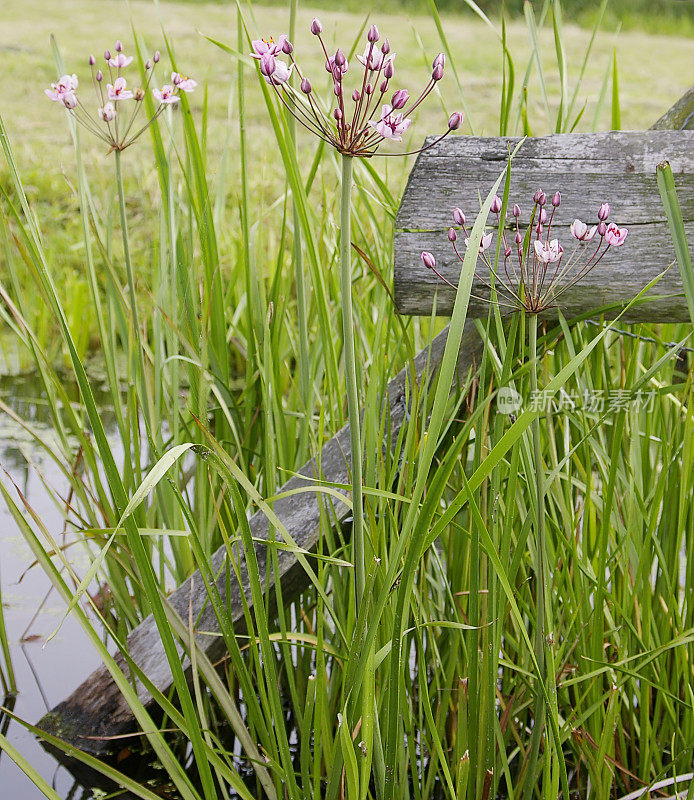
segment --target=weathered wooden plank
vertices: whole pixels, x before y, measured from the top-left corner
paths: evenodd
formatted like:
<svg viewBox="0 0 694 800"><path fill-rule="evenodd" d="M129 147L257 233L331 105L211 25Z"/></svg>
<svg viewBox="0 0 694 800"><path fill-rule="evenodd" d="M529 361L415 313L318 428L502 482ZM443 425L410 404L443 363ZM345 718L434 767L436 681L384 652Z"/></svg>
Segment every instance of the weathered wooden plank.
<svg viewBox="0 0 694 800"><path fill-rule="evenodd" d="M135 730L135 721L129 708L105 667L99 667L65 700L58 705L39 722L39 727L88 752L102 755L110 750L110 742L86 737L107 737ZM129 654L159 690L166 693L173 687L172 676L154 620L151 615L132 631L127 641ZM315 493L303 493L278 500L273 505L274 511L300 547L313 551L321 534L319 499ZM191 601L194 618L200 617L196 629L214 634L219 628L212 607L207 603L202 577L196 572L192 599L189 580L173 592L169 599L176 612L186 620ZM324 446L320 454L321 478L330 482L349 483L350 457L350 429L346 426ZM410 376L405 368L388 385L391 443L395 441L406 416L405 389ZM305 573L291 553L279 549L278 556L283 596L289 600L309 584ZM414 360L417 380L437 370L442 357L447 334L447 328ZM481 351L482 343L472 323L467 323L459 360L459 374L465 375ZM222 637L200 633L197 638L200 645L214 662L224 655L224 645ZM317 474L317 459L312 459L300 471L304 478L293 477L278 492L290 491L303 485ZM241 595L236 584L226 600L233 620L240 625L243 620ZM253 537L268 538L268 521L260 510L249 520ZM218 588L223 598L227 595L223 567L227 554L221 547L213 557L213 569L221 571ZM268 547L259 544L255 551L264 576ZM244 565L240 563L240 568L246 601L253 608ZM146 706L153 702L150 693L137 681L138 696ZM335 510L340 522L347 516L346 505L337 502ZM118 656L119 665L128 674L123 658Z"/></svg>
<svg viewBox="0 0 694 800"><path fill-rule="evenodd" d="M511 195L529 215L533 192L540 186L551 193L559 188L563 198L554 223L568 236L568 225L577 217L587 221L593 218L601 202L611 202L612 219L629 228L629 238L620 252L611 251L594 271L561 298L561 308L568 316L605 305L625 303L674 261L674 252L656 182L656 165L665 159L671 163L689 239L694 242L694 131L650 131L595 134L561 134L526 140L515 157L511 173ZM400 313L430 315L435 297L437 313L449 316L456 293L421 264L421 250L431 251L437 259L437 269L455 285L461 266L444 233L452 223L451 208L459 205L472 220L480 206L480 196L486 196L519 139L505 138L452 137L420 154L412 171L396 221L395 242L395 300ZM666 298L632 308L624 320L676 321L689 319L678 269L671 268L650 294ZM482 300L471 299L470 316L485 316L489 306ZM484 284L476 280L472 293L484 299L489 296ZM484 276L485 267L480 264L479 273Z"/></svg>

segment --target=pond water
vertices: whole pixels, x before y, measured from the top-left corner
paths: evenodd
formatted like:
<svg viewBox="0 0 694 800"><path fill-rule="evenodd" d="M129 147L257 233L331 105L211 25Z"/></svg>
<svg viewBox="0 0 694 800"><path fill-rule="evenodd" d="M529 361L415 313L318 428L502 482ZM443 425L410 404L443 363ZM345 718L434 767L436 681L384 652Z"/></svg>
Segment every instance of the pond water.
<svg viewBox="0 0 694 800"><path fill-rule="evenodd" d="M34 559L4 503L0 499L0 574L3 609L11 647L18 691L13 710L22 719L35 723L52 707L69 695L101 661L75 620L67 618L56 636L47 643L46 638L55 630L64 615L65 605L39 566L28 569ZM65 482L57 469L31 442L27 434L5 414L0 411L0 466L5 469L53 534L59 534L63 528L60 514L36 470L28 464L27 457L38 467L44 480L60 490ZM33 735L16 722L0 715L0 730L64 800L89 800L92 796L91 789L79 786L69 772L44 750ZM0 376L0 398L36 427L49 431L47 414L39 399L39 385L33 376ZM44 796L5 753L0 753L0 798L10 800L40 800ZM3 475L4 485L13 490L11 482Z"/></svg>

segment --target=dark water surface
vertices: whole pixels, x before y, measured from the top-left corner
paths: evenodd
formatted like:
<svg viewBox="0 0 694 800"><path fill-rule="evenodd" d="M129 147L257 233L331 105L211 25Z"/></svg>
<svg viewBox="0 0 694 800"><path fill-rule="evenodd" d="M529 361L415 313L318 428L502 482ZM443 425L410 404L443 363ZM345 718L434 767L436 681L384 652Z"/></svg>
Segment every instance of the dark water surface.
<svg viewBox="0 0 694 800"><path fill-rule="evenodd" d="M46 711L69 695L88 674L99 665L100 660L75 620L67 618L56 636L46 643L47 638L62 621L66 605L52 588L50 582L38 565L25 572L34 559L5 504L0 498L0 575L4 615L9 637L18 690L13 711L20 717L35 724ZM0 410L0 466L8 472L52 534L58 539L62 529L62 518L36 470L28 464L27 457L40 470L44 480L63 493L67 483L50 459L45 458L25 431ZM77 785L70 773L42 748L36 739L19 724L6 718L0 721L0 730L64 800L90 800L92 791ZM48 433L50 429L45 408L40 402L39 385L32 376L1 376L0 381L0 398L34 426ZM39 800L45 797L4 752L0 752L0 800ZM19 503L17 493L3 473L1 478ZM71 548L71 557L79 561L79 547Z"/></svg>

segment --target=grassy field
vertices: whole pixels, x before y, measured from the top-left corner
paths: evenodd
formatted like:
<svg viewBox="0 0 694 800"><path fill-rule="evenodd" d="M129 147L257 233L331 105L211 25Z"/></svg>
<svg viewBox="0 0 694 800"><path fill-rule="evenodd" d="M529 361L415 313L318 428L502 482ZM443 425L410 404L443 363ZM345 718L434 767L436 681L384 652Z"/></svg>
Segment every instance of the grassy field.
<svg viewBox="0 0 694 800"><path fill-rule="evenodd" d="M485 345L476 374L456 383L455 367L477 247L464 260L448 348L437 380L408 383L406 420L390 448L387 381L426 345L443 320L399 317L391 301L393 218L411 161L375 159L356 163L354 191L339 193L351 170L338 153L301 136L295 149L291 126L253 72L202 38L201 31L236 47L235 15L229 6L162 4L161 17L181 70L201 81L190 107L160 118L136 146L122 155L127 180L122 195L112 169L121 162L83 135L73 150L64 113L42 95L55 73L48 36L56 33L67 70L86 77L86 56L122 39L132 51L126 8L89 2L10 2L3 4L0 67L6 89L0 107L12 145L3 137L2 268L4 336L34 369L56 435L34 431L37 446L61 474L49 487L60 513L48 521L30 513L8 478L0 481L2 497L33 554L107 666L158 759L166 796L191 800L246 799L417 800L515 798L619 797L662 780L681 790L694 753L694 601L684 588L694 577L694 371L678 349L691 336L691 324L637 326L625 333L581 321L539 324L532 313L478 321ZM688 87L689 40L606 31L591 52L575 112L588 102L576 129L646 128ZM501 53L497 34L482 22L459 16L442 21L452 55L441 89L416 116L410 144L442 129L448 113L464 102L470 111L462 133L497 134L500 124ZM318 554L298 551L270 510L283 482L359 411L363 413L363 482L303 487L327 497ZM112 655L135 625L153 613L173 677L174 698L153 692L166 726L160 731ZM554 129L560 93L555 44L567 54L569 99L591 34L583 28L546 24L539 36L548 107L531 62L526 130L538 135ZM416 95L441 47L433 18L378 19L397 53L396 80ZM173 618L165 592L199 567L228 658L214 667L199 651L192 619ZM582 397L586 391L649 393L653 401L597 410L582 407L497 413L498 387L515 387L526 400L540 387ZM521 133L522 77L533 58L527 28L515 20L507 31L516 77L509 133ZM303 561L308 588L290 603L263 581L278 570L282 545ZM295 51L318 87L327 76L307 27L314 11L299 6ZM219 592L242 581L242 558L254 603L239 633ZM365 17L321 10L327 41L352 46ZM164 46L154 5L132 2L133 25L149 49ZM277 8L243 4L250 32L279 33L290 23ZM102 402L112 407L108 433L82 360L97 356ZM345 503L355 519L351 541L331 521L330 501ZM61 800L4 737L0 744L51 800ZM246 518L259 508L272 522L269 542L254 542ZM115 779L144 800L156 798L150 787L118 774ZM225 547L226 580L218 582L211 554ZM192 685L182 671L181 649L192 658ZM268 546L267 565L259 567L255 548ZM568 238L568 218L551 229ZM367 255L350 257L350 241Z"/></svg>

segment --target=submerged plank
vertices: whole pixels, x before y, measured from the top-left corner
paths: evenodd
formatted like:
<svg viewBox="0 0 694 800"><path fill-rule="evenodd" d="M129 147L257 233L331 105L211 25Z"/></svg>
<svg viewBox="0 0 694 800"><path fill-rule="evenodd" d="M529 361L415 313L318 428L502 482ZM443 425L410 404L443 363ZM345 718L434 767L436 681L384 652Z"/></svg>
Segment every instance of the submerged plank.
<svg viewBox="0 0 694 800"><path fill-rule="evenodd" d="M592 134L562 134L526 139L514 159L511 171L511 199L520 203L527 221L534 192L539 186L551 193L560 189L563 199L555 217L554 230L563 229L562 239L568 240L568 227L575 217L591 221L602 202L609 201L612 207L611 219L629 228L629 238L619 251L612 250L581 282L561 296L561 308L570 317L604 305L624 305L675 260L674 250L656 182L656 165L666 159L672 166L689 241L694 241L694 131L652 131ZM456 292L421 264L422 250L434 253L440 273L456 285L461 266L446 236L454 206L460 206L472 221L484 198L503 168L510 152L521 141L513 138L451 137L419 155L411 174L395 224L395 300L400 313L430 315L436 298L437 314L450 315ZM650 294L652 301L630 309L623 321L687 321L689 317L677 266L669 269ZM476 279L471 302L469 316L486 316L489 292L484 283ZM480 264L479 271L483 278L486 267Z"/></svg>
<svg viewBox="0 0 694 800"><path fill-rule="evenodd" d="M94 737L110 737L137 729L133 714L104 666L97 669L66 699L49 712L37 725L44 730L85 751L98 755L106 754L112 747L108 740ZM197 630L210 633L197 635L199 644L213 661L221 658L225 650L222 638L213 634L219 630L214 611L207 601L202 577L197 572L193 577L194 592L191 596L190 578L170 595L169 602L180 616L187 619L191 602ZM321 533L321 510L317 493L302 493L276 500L272 509L300 547L310 551L315 549ZM150 616L131 632L127 641L129 655L159 690L165 693L172 689L173 679L154 619ZM350 479L350 429L346 426L324 446L318 459L312 459L299 471L303 477L293 477L279 490L278 495L306 485L306 480L318 477L329 482L348 483ZM391 443L395 441L407 416L406 387L411 378L408 369L404 369L388 385L388 395ZM278 556L283 594L288 600L307 588L309 580L291 552L279 550ZM236 624L241 625L243 621L242 597L237 583L232 588L232 595L227 598L223 567L227 551L221 547L213 557L213 568L221 574L218 587ZM447 336L447 328L414 360L417 380L434 373L441 361ZM459 359L459 374L464 377L481 352L482 342L472 323L467 322ZM264 540L268 535L268 521L260 510L250 518L252 536ZM268 547L258 544L256 552L261 572L264 576ZM146 706L152 703L151 694L137 681L138 696ZM346 506L338 502L335 509L338 523L344 521L348 513ZM241 563L246 602L252 607L252 601ZM130 674L122 656L116 659L125 673Z"/></svg>

